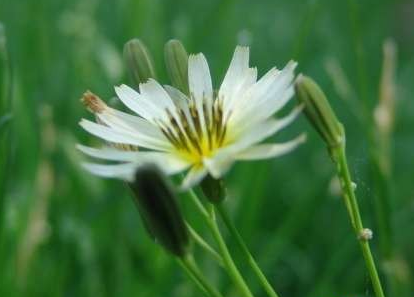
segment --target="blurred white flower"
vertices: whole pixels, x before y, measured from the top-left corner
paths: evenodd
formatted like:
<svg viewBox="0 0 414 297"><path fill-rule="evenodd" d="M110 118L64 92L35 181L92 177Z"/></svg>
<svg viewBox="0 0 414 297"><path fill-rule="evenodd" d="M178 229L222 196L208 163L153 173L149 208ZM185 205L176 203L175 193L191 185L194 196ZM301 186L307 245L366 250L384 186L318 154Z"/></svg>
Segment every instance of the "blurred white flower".
<svg viewBox="0 0 414 297"><path fill-rule="evenodd" d="M203 54L190 55L188 63L189 96L170 86L162 86L153 79L139 85L139 92L125 85L114 88L119 99L138 116L129 114L110 108L94 94L86 93L83 101L96 115L97 123L84 119L79 123L85 130L113 145L99 149L78 145L79 149L89 156L108 161L115 161L117 164L82 164L87 170L99 176L132 180L137 167L145 163L155 163L167 174L171 175L188 170L183 182L183 188L187 188L199 183L208 173L215 178L220 178L236 160L252 160L272 158L289 152L305 140L304 134L286 143L258 144L292 122L302 110L298 106L288 115L280 120L271 117L283 107L294 94L293 86L295 62L289 62L283 70L273 68L257 81L257 68L249 68L249 49L245 47L237 47L227 72L218 91L214 93L208 64Z"/></svg>

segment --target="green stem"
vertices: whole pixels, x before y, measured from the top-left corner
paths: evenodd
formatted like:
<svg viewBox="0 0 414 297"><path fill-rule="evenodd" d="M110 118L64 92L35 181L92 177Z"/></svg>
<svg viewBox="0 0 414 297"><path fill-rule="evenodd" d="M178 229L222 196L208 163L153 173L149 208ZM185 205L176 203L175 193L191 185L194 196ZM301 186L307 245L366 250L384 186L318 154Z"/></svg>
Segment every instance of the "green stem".
<svg viewBox="0 0 414 297"><path fill-rule="evenodd" d="M223 297L222 294L217 291L206 279L198 267L194 260L192 256L188 256L181 258L177 258L177 259L179 263L187 273L190 277L200 289L200 290L204 292L206 296L211 297Z"/></svg>
<svg viewBox="0 0 414 297"><path fill-rule="evenodd" d="M238 287L243 296L248 297L253 297L253 296L245 282L245 281L236 266L229 252L225 242L222 236L218 227L215 215L214 207L211 204L210 213L209 211L210 217L209 224L212 234L216 241L218 245L223 258L224 263L230 276L234 282Z"/></svg>
<svg viewBox="0 0 414 297"><path fill-rule="evenodd" d="M191 190L189 191L190 197L191 199L194 204L197 208L198 211L202 214L205 219L209 220L210 218L209 214L200 200L197 195L193 190Z"/></svg>
<svg viewBox="0 0 414 297"><path fill-rule="evenodd" d="M246 260L251 267L254 272L265 290L270 297L279 297L278 295L268 281L266 277L251 254L243 239L231 220L226 210L221 203L216 206L218 212L225 224L232 236L234 237Z"/></svg>
<svg viewBox="0 0 414 297"><path fill-rule="evenodd" d="M253 297L253 295L248 287L246 283L236 266L229 251L223 238L218 227L213 206L209 205L209 210L208 212L197 196L194 191L190 190L190 197L192 201L205 219L210 230L214 238L217 243L223 262L227 272L232 280L238 288L243 297Z"/></svg>
<svg viewBox="0 0 414 297"><path fill-rule="evenodd" d="M354 187L351 179L346 157L345 149L345 145L344 143L332 149L333 158L337 166L337 171L340 181L345 201L352 224L357 237L359 238L361 248L367 269L369 273L376 297L384 297L382 286L379 278L374 259L372 255L368 241L368 239L362 236L364 229L356 197L354 191Z"/></svg>
<svg viewBox="0 0 414 297"><path fill-rule="evenodd" d="M207 252L217 261L220 266L224 266L223 260L221 256L217 253L217 251L208 244L192 227L189 223L186 223L188 229L191 236L197 244Z"/></svg>

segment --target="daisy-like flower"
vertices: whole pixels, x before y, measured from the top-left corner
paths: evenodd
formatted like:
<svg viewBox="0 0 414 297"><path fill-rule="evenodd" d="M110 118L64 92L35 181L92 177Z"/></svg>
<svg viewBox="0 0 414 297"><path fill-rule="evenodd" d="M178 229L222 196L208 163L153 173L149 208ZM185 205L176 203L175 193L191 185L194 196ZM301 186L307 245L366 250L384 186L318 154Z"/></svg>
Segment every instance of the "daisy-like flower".
<svg viewBox="0 0 414 297"><path fill-rule="evenodd" d="M97 122L81 119L80 125L88 132L106 141L108 146L98 149L79 145L78 148L84 153L94 158L117 163L105 164L83 163L86 169L99 176L132 180L137 167L146 163L156 163L166 174L171 175L187 171L181 187L187 188L197 184L208 174L216 178L222 177L235 161L266 159L287 153L305 140L304 134L286 143L260 143L293 121L302 109L297 107L285 117L278 119L273 118L274 114L282 108L294 94L294 70L296 63L291 61L281 71L275 68L271 69L257 81L257 68L249 68L249 49L245 47L237 47L223 81L218 91L214 92L208 64L203 54L190 55L188 63L189 96L170 86L161 86L157 81L150 79L139 86L139 92L125 85L114 88L118 97L135 115L119 111L109 107L95 95L89 92L84 95L83 101L90 110L95 113Z"/></svg>

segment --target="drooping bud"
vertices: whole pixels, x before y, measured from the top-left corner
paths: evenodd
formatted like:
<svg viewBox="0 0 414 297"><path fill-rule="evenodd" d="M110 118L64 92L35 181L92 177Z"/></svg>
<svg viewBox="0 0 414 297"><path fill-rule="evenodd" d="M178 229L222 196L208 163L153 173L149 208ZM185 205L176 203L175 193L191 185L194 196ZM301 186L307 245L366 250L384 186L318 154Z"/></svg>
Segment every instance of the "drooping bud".
<svg viewBox="0 0 414 297"><path fill-rule="evenodd" d="M226 191L223 180L221 179L216 179L211 176L212 175L207 175L203 180L200 185L203 192L205 196L211 203L216 204L220 203L221 202L225 199L226 195Z"/></svg>
<svg viewBox="0 0 414 297"><path fill-rule="evenodd" d="M167 71L171 81L172 85L178 89L185 94L189 94L188 73L188 55L182 43L178 40L172 39L165 44L164 52Z"/></svg>
<svg viewBox="0 0 414 297"><path fill-rule="evenodd" d="M131 79L134 85L138 87L140 83L144 83L150 78L156 78L155 69L153 65L153 61L149 52L146 46L141 40L137 39L132 39L125 44L123 53L125 62Z"/></svg>
<svg viewBox="0 0 414 297"><path fill-rule="evenodd" d="M321 88L310 78L300 74L295 83L295 90L300 103L304 104L304 112L308 119L318 132L326 143L331 148L340 145L344 142L344 130L342 125L337 118Z"/></svg>
<svg viewBox="0 0 414 297"><path fill-rule="evenodd" d="M130 185L135 197L135 201L145 225L153 238L168 251L177 256L182 257L186 255L189 248L190 241L187 228L176 200L176 196L171 185L166 179L162 172L154 165L149 164L138 169L135 175L135 180Z"/></svg>

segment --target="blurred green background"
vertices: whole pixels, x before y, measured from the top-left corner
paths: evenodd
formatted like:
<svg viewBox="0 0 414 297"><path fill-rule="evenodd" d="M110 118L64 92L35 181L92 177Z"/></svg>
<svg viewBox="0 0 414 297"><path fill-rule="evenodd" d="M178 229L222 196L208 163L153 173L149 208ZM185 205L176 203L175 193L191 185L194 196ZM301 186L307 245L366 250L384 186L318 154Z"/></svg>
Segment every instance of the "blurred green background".
<svg viewBox="0 0 414 297"><path fill-rule="evenodd" d="M298 71L311 76L322 86L347 129L348 155L366 227L374 229L373 250L390 297L413 297L414 233L414 83L414 1L346 0L242 1L80 0L0 0L1 44L0 150L0 296L107 296L172 297L201 296L173 260L147 236L128 192L121 182L92 177L80 168L81 155L75 150L75 143L99 144L98 140L91 137L78 126L81 117L91 117L79 102L82 93L89 89L110 101L114 94L113 85L128 82L122 56L123 43L137 36L147 44L155 59L160 79L167 83L167 76L163 66L163 45L170 38L180 38L190 52L202 52L207 56L216 87L222 78L236 44L251 45L251 65L257 65L261 75L274 65L281 67L292 58L299 62ZM287 156L272 161L241 163L234 167L226 178L230 194L227 204L242 235L281 296L340 297L373 296L369 279L333 176L334 170L322 141L302 116L298 121L276 136L275 140L287 140L302 131L308 131L308 142ZM372 115L379 99L383 57L383 43L390 37L398 49L396 66L395 127L385 140L391 149L383 151ZM204 271L228 297L238 296L226 275L199 252ZM265 296L245 266L235 248L235 256L257 296ZM182 200L185 211L200 232L207 231L191 208ZM392 168L384 173L380 164L385 158Z"/></svg>

